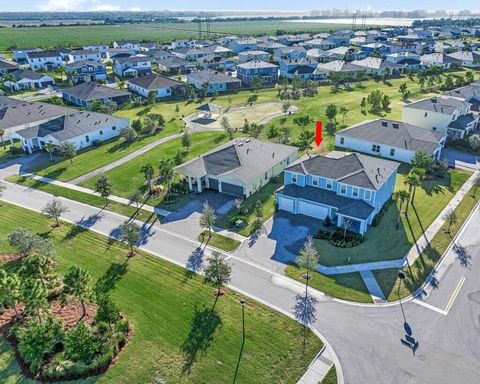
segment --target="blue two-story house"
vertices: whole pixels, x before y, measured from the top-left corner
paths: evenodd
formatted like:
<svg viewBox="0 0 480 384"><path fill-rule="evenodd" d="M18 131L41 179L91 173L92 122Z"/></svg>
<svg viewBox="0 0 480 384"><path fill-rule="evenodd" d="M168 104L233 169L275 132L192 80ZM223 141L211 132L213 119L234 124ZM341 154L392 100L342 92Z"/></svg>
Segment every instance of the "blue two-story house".
<svg viewBox="0 0 480 384"><path fill-rule="evenodd" d="M276 82L278 79L278 66L274 64L262 61L255 60L251 61L237 65L237 78L242 79L242 84L246 85L250 85L255 77L261 78L262 84L270 84Z"/></svg>
<svg viewBox="0 0 480 384"><path fill-rule="evenodd" d="M276 202L279 209L295 214L300 214L324 220L328 216L338 227L344 227L345 220L349 221L348 229L361 234L365 234L374 217L390 198L394 190L399 163L357 153L340 153L336 152L327 157L306 155L285 169L284 186L276 191Z"/></svg>
<svg viewBox="0 0 480 384"><path fill-rule="evenodd" d="M100 79L107 80L107 70L105 64L92 61L78 61L71 63L65 65L65 70L67 74L67 79L72 81L75 84L82 82L91 81L95 81Z"/></svg>

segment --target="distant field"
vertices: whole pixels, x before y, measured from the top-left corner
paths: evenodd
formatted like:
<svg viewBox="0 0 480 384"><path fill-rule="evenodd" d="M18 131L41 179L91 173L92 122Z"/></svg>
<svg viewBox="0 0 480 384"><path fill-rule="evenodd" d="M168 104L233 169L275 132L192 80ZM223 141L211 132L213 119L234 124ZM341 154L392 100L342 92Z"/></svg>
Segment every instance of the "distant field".
<svg viewBox="0 0 480 384"><path fill-rule="evenodd" d="M197 25L188 23L166 23L164 24L148 24L108 25L53 27L19 28L0 28L0 50L4 50L13 45L20 47L36 46L46 48L58 46L81 46L85 44L102 43L110 43L115 40L122 39L151 40L165 42L178 38L198 37ZM277 30L292 32L322 32L350 27L345 24L334 24L300 23L277 21L250 21L248 22L216 22L211 24L211 33L260 35L265 34L276 34Z"/></svg>

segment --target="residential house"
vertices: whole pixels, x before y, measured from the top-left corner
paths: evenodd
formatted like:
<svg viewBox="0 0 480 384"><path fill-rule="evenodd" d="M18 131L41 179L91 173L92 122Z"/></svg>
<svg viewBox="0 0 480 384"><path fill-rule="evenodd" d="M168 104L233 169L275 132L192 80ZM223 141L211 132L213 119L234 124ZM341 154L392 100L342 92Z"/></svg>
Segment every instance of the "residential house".
<svg viewBox="0 0 480 384"><path fill-rule="evenodd" d="M143 52L149 52L149 51L158 49L158 44L155 42L143 42L145 43L140 43L140 51Z"/></svg>
<svg viewBox="0 0 480 384"><path fill-rule="evenodd" d="M87 45L83 46L83 49L86 50L94 51L99 52L102 54L106 53L110 48L109 45L97 44L89 44L91 45Z"/></svg>
<svg viewBox="0 0 480 384"><path fill-rule="evenodd" d="M389 62L394 63L401 65L405 68L416 69L420 68L421 64L421 57L419 54L406 52L400 53L395 53L387 55L385 59Z"/></svg>
<svg viewBox="0 0 480 384"><path fill-rule="evenodd" d="M0 77L1 77L9 73L11 73L19 69L18 65L17 64L2 60L0 60Z"/></svg>
<svg viewBox="0 0 480 384"><path fill-rule="evenodd" d="M393 63L389 61L384 60L380 58L372 57L368 57L362 60L355 60L350 63L361 68L364 68L367 74L375 76L384 76L386 73L392 75L397 75L403 73L403 66L399 64Z"/></svg>
<svg viewBox="0 0 480 384"><path fill-rule="evenodd" d="M314 60L302 58L303 59L289 59L280 61L280 76L283 78L293 79L294 77L298 77L301 79L312 79L314 73L317 68L318 63Z"/></svg>
<svg viewBox="0 0 480 384"><path fill-rule="evenodd" d="M84 61L102 62L102 57L100 52L98 51L86 50L73 50L69 52L67 61L71 63L73 62Z"/></svg>
<svg viewBox="0 0 480 384"><path fill-rule="evenodd" d="M343 75L347 75L353 78L357 77L359 73L366 74L366 69L358 66L351 63L346 62L342 60L338 60L325 63L319 63L317 67L321 70L327 73L327 77L331 73L339 73Z"/></svg>
<svg viewBox="0 0 480 384"><path fill-rule="evenodd" d="M256 50L258 51L246 51L239 53L238 58L238 62L240 63L244 63L250 61L258 61L269 62L270 55L268 52L260 51Z"/></svg>
<svg viewBox="0 0 480 384"><path fill-rule="evenodd" d="M68 109L68 113L45 122L40 122L20 130L13 132L10 136L10 140L20 140L21 145L25 152L30 153L34 151L44 149L46 143L51 143L57 146L65 142L69 142L74 144L77 150L91 146L94 142L107 140L119 135L121 129L130 125L129 119L109 115L90 111L79 111L72 109Z"/></svg>
<svg viewBox="0 0 480 384"><path fill-rule="evenodd" d="M391 197L395 187L396 175L400 163L356 153L334 153L327 156L318 156L306 155L285 169L284 180L284 186L276 191L276 203L280 210L324 220L328 217L339 227L346 226L350 230L364 235L376 215Z"/></svg>
<svg viewBox="0 0 480 384"><path fill-rule="evenodd" d="M480 52L462 51L457 51L459 52L455 52L445 55L449 57L460 61L462 66L470 68L480 68Z"/></svg>
<svg viewBox="0 0 480 384"><path fill-rule="evenodd" d="M414 42L404 41L390 40L387 45L389 50L390 54L401 53L417 53L422 54L426 52L417 52L418 50L418 44Z"/></svg>
<svg viewBox="0 0 480 384"><path fill-rule="evenodd" d="M162 76L155 74L150 74L144 76L133 78L128 81L128 88L133 92L147 98L152 91L154 92L157 99L170 97L177 98L186 98L188 95L188 86L184 83Z"/></svg>
<svg viewBox="0 0 480 384"><path fill-rule="evenodd" d="M336 47L335 43L332 42L326 39L317 38L311 40L305 41L302 45L304 48L309 49L315 48L319 49L326 50L332 49Z"/></svg>
<svg viewBox="0 0 480 384"><path fill-rule="evenodd" d="M243 197L247 197L256 192L284 170L284 168L296 160L298 156L298 148L292 146L246 138L239 138L231 141L175 168L176 173L180 175L188 184L190 190L199 193L206 189L217 191L226 194Z"/></svg>
<svg viewBox="0 0 480 384"><path fill-rule="evenodd" d="M274 58L278 63L282 60L294 60L305 59L307 56L307 52L304 47L298 46L294 46L292 47L285 47L279 48L274 51Z"/></svg>
<svg viewBox="0 0 480 384"><path fill-rule="evenodd" d="M362 45L361 45L360 49L361 53L363 53L369 56L374 55L378 55L381 57L383 57L389 53L389 49L387 45L380 43L374 42L376 43L370 43Z"/></svg>
<svg viewBox="0 0 480 384"><path fill-rule="evenodd" d="M134 56L136 55L136 51L133 49L123 49L119 48L117 49L113 48L105 52L105 60L109 62L111 62L115 60L116 59L129 57Z"/></svg>
<svg viewBox="0 0 480 384"><path fill-rule="evenodd" d="M441 67L448 69L453 65L451 64L461 65L461 60L455 58L445 54L441 53L433 53L431 54L426 54L421 56L421 66L424 67L436 66Z"/></svg>
<svg viewBox="0 0 480 384"><path fill-rule="evenodd" d="M13 58L17 63L22 64L27 63L28 59L27 53L32 52L40 52L43 50L39 48L15 48L17 49L13 49Z"/></svg>
<svg viewBox="0 0 480 384"><path fill-rule="evenodd" d="M215 70L209 69L204 69L204 70L192 72L187 75L187 83L199 90L204 90L205 84L209 85L206 91L207 93L228 91L237 90L241 88L241 80L236 79L221 72Z"/></svg>
<svg viewBox="0 0 480 384"><path fill-rule="evenodd" d="M133 50L137 53L141 51L141 49L140 42L136 40L123 40L119 41L114 41L113 44L113 48L116 49L126 49Z"/></svg>
<svg viewBox="0 0 480 384"><path fill-rule="evenodd" d="M332 42L335 43L336 47L343 46L348 46L351 38L354 36L354 32L350 30L339 30L329 34L323 36L321 35L318 37L323 37Z"/></svg>
<svg viewBox="0 0 480 384"><path fill-rule="evenodd" d="M236 65L237 71L237 77L241 80L243 85L251 85L254 78L260 78L263 85L275 83L278 79L278 71L279 67L277 65L263 61L253 60Z"/></svg>
<svg viewBox="0 0 480 384"><path fill-rule="evenodd" d="M273 54L274 53L276 49L283 48L286 46L275 41L262 41L257 44L257 49L263 51Z"/></svg>
<svg viewBox="0 0 480 384"><path fill-rule="evenodd" d="M115 60L113 69L114 73L121 77L130 78L138 76L142 76L146 74L150 74L152 71L152 62L150 58L139 56L130 56L132 57L120 58Z"/></svg>
<svg viewBox="0 0 480 384"><path fill-rule="evenodd" d="M196 40L178 39L171 42L171 49L173 50L187 48L195 48L197 45Z"/></svg>
<svg viewBox="0 0 480 384"><path fill-rule="evenodd" d="M44 69L48 71L52 71L64 65L64 61L61 54L58 50L50 51L43 51L37 52L33 51L31 52L27 52L27 59L30 69L35 70Z"/></svg>
<svg viewBox="0 0 480 384"><path fill-rule="evenodd" d="M402 121L422 128L438 132L445 133L454 138L462 138L477 128L478 118L471 113L471 108L472 104L456 98L441 96L436 96L408 104L403 107Z"/></svg>
<svg viewBox="0 0 480 384"><path fill-rule="evenodd" d="M350 151L359 152L371 155L394 160L406 163L410 163L416 151L422 152L433 157L435 160L439 160L447 137L445 133L431 131L406 123L398 121L383 119L377 119L375 120L368 120L342 130L335 134L335 143L337 147Z"/></svg>
<svg viewBox="0 0 480 384"><path fill-rule="evenodd" d="M257 43L258 45L258 40L252 37L244 37L246 38L241 38L233 40L230 42L229 47L233 52L238 54L239 53L245 51L258 50Z"/></svg>
<svg viewBox="0 0 480 384"><path fill-rule="evenodd" d="M107 72L106 65L100 62L92 61L78 61L70 63L65 65L65 70L67 74L67 79L71 81L75 84L88 81L105 80L107 79Z"/></svg>
<svg viewBox="0 0 480 384"><path fill-rule="evenodd" d="M55 84L53 77L42 73L36 72L29 70L17 70L11 73L15 79L14 81L5 81L4 85L14 91L29 90L42 89Z"/></svg>
<svg viewBox="0 0 480 384"><path fill-rule="evenodd" d="M480 112L480 83L473 83L466 86L455 89L444 93L444 96L453 97L472 104L471 111L476 112Z"/></svg>
<svg viewBox="0 0 480 384"><path fill-rule="evenodd" d="M217 55L210 55L199 58L197 62L200 66L204 68L217 69L222 68L228 71L234 71L236 66L237 62L234 58L229 57L225 57Z"/></svg>
<svg viewBox="0 0 480 384"><path fill-rule="evenodd" d="M195 63L190 62L176 57L168 57L168 58L157 60L157 64L159 72L170 73L176 73L187 74L194 70L196 67Z"/></svg>
<svg viewBox="0 0 480 384"><path fill-rule="evenodd" d="M62 90L62 97L65 102L78 106L88 108L97 102L104 104L108 102L114 102L119 106L131 101L131 94L128 92L91 81L86 81L88 82L81 83L75 86L68 88Z"/></svg>
<svg viewBox="0 0 480 384"><path fill-rule="evenodd" d="M370 44L376 44L376 42L375 40L365 36L361 37L357 37L351 38L349 42L349 46L357 47L361 47Z"/></svg>
<svg viewBox="0 0 480 384"><path fill-rule="evenodd" d="M199 48L193 47L195 48L179 48L171 51L171 54L182 59L189 60L195 60L207 55L208 53Z"/></svg>
<svg viewBox="0 0 480 384"><path fill-rule="evenodd" d="M286 46L290 46L297 45L304 42L312 36L309 35L283 35L277 37L277 42Z"/></svg>

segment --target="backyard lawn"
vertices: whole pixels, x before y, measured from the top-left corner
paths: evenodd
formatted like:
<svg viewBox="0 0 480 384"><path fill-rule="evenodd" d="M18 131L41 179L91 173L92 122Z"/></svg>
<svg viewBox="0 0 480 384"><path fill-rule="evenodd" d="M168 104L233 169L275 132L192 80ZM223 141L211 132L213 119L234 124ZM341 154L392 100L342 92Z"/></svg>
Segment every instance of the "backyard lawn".
<svg viewBox="0 0 480 384"><path fill-rule="evenodd" d="M150 164L158 170L159 160L162 158L174 158L178 150L182 151L181 138L178 138L159 145L140 156L125 163L120 166L103 173L109 179L112 184L112 194L129 198L135 190L140 189L146 190L145 180L140 170L143 165ZM191 134L191 146L188 152L184 151L184 161L191 159L225 142L227 139L223 132L202 132ZM96 180L99 178L96 176L79 184L93 190ZM147 201L151 205L157 205L163 197ZM171 209L167 205L164 209Z"/></svg>
<svg viewBox="0 0 480 384"><path fill-rule="evenodd" d="M123 139L113 139L106 142L99 147L90 147L78 152L77 156L73 160L74 164L70 164L70 160L55 156L53 164L46 158L44 163L38 164L27 171L40 175L62 181L68 181L101 167L127 155L132 152L146 145L163 137L180 132L181 123L177 120L174 124L167 123L165 129L153 135L140 137L135 141L129 144L125 143Z"/></svg>
<svg viewBox="0 0 480 384"><path fill-rule="evenodd" d="M414 243L432 223L459 189L469 177L471 173L467 171L449 170L446 177L422 181L422 187L417 189L415 197L415 207L410 207L408 219L402 214L402 223L399 229L395 229L398 216L398 209L397 204L391 204L378 226L370 228L363 243L353 248L343 248L335 247L325 240L314 240L320 257L320 264L330 266L400 259L405 255ZM398 173L397 178L396 189L407 189L403 183L405 173Z"/></svg>
<svg viewBox="0 0 480 384"><path fill-rule="evenodd" d="M442 228L434 237L430 242L430 244L410 268L404 268L406 277L401 286L400 295L402 298L411 294L421 286L446 250L466 219L469 215L480 197L480 193L477 190L477 197L473 197L473 192L474 188L472 188L459 204L455 211L458 217L458 223L451 225L451 234L444 233L449 226L446 222ZM398 275L398 270L387 269L383 270L373 271L375 277L386 297L388 301L393 301L398 300L398 286L399 282Z"/></svg>
<svg viewBox="0 0 480 384"><path fill-rule="evenodd" d="M5 203L2 208L2 220L0 224L1 243L0 252L4 253L13 251L4 240L6 235L20 225L51 239L55 245L58 272L63 273L72 265L77 265L87 270L104 292L108 292L135 327L135 333L132 340L120 356L119 361L104 374L78 383L153 383L163 381L170 383L197 383L220 384L232 382L237 364L242 340L242 311L239 303L240 295L227 289L212 312L213 296L211 287L204 284L200 277L187 274L184 269L143 252L127 260L127 249L101 235L66 224L52 230L49 220L37 213ZM310 332L303 350L302 327L296 322L248 298L245 310L246 340L238 371L237 383L261 382L270 383L296 383L311 361L322 347L321 341ZM23 378L10 347L2 340L0 344L0 383L32 383Z"/></svg>

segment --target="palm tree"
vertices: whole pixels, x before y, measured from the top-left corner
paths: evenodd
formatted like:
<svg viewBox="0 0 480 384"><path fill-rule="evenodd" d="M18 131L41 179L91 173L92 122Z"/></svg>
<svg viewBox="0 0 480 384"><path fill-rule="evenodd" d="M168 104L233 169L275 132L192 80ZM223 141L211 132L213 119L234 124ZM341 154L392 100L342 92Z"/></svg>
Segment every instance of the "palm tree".
<svg viewBox="0 0 480 384"><path fill-rule="evenodd" d="M108 204L108 198L110 195L112 190L112 186L110 181L109 180L106 176L102 175L95 183L95 192L100 193L101 197L105 198L105 206L109 205Z"/></svg>
<svg viewBox="0 0 480 384"><path fill-rule="evenodd" d="M407 215L409 205L410 200L413 206L414 204L413 200L414 196L414 192L412 195L412 191L417 188L416 187L420 185L420 181L417 175L413 174L414 173L410 173L405 177L404 182L404 184L408 186L408 191L411 196L411 199L407 200L406 210L405 211Z"/></svg>
<svg viewBox="0 0 480 384"><path fill-rule="evenodd" d="M171 181L175 174L174 166L174 162L170 159L160 159L159 164L159 174L163 181L167 182L167 197L171 196L170 195Z"/></svg>
<svg viewBox="0 0 480 384"><path fill-rule="evenodd" d="M478 188L480 188L480 174L479 174L475 177L473 185L474 186L473 195L474 199L476 197L476 193Z"/></svg>
<svg viewBox="0 0 480 384"><path fill-rule="evenodd" d="M458 219L458 217L455 211L454 210L450 210L446 212L443 218L448 224L447 234L450 234L451 232L451 226L457 223Z"/></svg>
<svg viewBox="0 0 480 384"><path fill-rule="evenodd" d="M204 205L200 219L200 226L205 229L208 229L209 235L209 239L211 238L212 234L211 235L212 228L215 224L216 220L216 217L214 208L210 207L208 203L208 201L206 201Z"/></svg>
<svg viewBox="0 0 480 384"><path fill-rule="evenodd" d="M53 154L55 150L56 146L51 142L47 142L44 146L45 149L48 154L49 152L50 157L50 161L54 162L53 161Z"/></svg>
<svg viewBox="0 0 480 384"><path fill-rule="evenodd" d="M5 130L6 129L0 128L0 138L2 142L3 148L5 151L6 149L6 145L4 140Z"/></svg>
<svg viewBox="0 0 480 384"><path fill-rule="evenodd" d="M399 209L399 214L397 220L396 227L397 231L399 228L401 213L402 207L404 202L410 198L410 193L404 190L398 190L400 191L396 191L393 196L394 200L395 200L400 202Z"/></svg>
<svg viewBox="0 0 480 384"><path fill-rule="evenodd" d="M153 194L152 193L152 180L154 176L155 172L155 170L153 166L149 164L145 165L143 165L140 170L147 182L147 183L149 190L149 195Z"/></svg>

